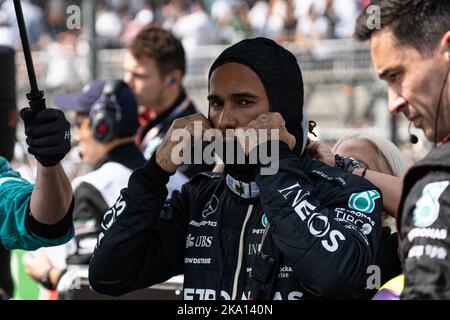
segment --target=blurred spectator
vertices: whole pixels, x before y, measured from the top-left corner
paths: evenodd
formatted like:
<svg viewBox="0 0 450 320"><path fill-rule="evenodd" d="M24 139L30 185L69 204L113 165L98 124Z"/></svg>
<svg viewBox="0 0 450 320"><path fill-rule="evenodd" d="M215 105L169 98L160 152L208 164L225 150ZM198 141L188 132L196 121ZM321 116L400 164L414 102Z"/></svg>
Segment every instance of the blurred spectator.
<svg viewBox="0 0 450 320"><path fill-rule="evenodd" d="M264 36L266 32L266 28L269 12L269 7L267 1L262 1L258 0L251 8L248 17L251 26L254 34L254 36Z"/></svg>
<svg viewBox="0 0 450 320"><path fill-rule="evenodd" d="M16 43L16 34L14 29L11 25L9 17L7 12L3 10L4 11L0 11L0 45L11 47L14 47Z"/></svg>
<svg viewBox="0 0 450 320"><path fill-rule="evenodd" d="M267 22L266 36L270 37L276 40L283 38L284 32L285 22L287 14L287 10L288 8L286 0L269 0L269 14Z"/></svg>
<svg viewBox="0 0 450 320"><path fill-rule="evenodd" d="M406 159L399 149L392 142L370 133L355 132L347 135L338 140L333 148L333 153L346 157L353 157L359 160L364 168L396 177L402 178L408 167ZM392 232L396 232L395 218L401 190L401 180L397 180L398 188L391 190L383 190L382 186L378 185L383 191L390 191L383 193L383 226L387 226L391 228Z"/></svg>
<svg viewBox="0 0 450 320"><path fill-rule="evenodd" d="M358 15L358 0L340 0L333 2L333 9L336 14L338 19L335 26L335 34L337 38L347 38L352 37L357 15Z"/></svg>
<svg viewBox="0 0 450 320"><path fill-rule="evenodd" d="M45 30L43 12L41 8L33 4L28 0L21 1L23 14L30 45L36 45ZM6 0L3 4L1 10L5 12L9 18L10 24L15 32L14 38L14 43L18 44L19 39L19 35L16 17L13 2L12 0Z"/></svg>
<svg viewBox="0 0 450 320"><path fill-rule="evenodd" d="M145 159L133 143L133 136L137 131L139 125L137 120L138 114L138 106L131 89L120 80L106 82L97 79L84 88L81 94L54 96L55 103L58 107L68 110L76 111L75 130L74 138L80 147L80 151L83 161L90 165L94 170L73 180L72 184L75 200L73 217L75 226L75 236L72 244L67 246L67 264L88 264L93 252L101 221L105 212L115 201L119 195L121 189L127 185L127 181L133 170L144 165ZM32 278L44 284L47 289L55 289L59 280L66 270L62 270L56 267L46 253L42 252L28 257L26 263L27 271ZM49 282L42 281L47 278Z"/></svg>
<svg viewBox="0 0 450 320"><path fill-rule="evenodd" d="M98 5L95 28L98 38L99 43L101 47L115 47L119 46L119 39L122 33L124 27L121 18L117 12L112 7L105 4Z"/></svg>
<svg viewBox="0 0 450 320"><path fill-rule="evenodd" d="M219 0L212 3L211 14L212 19L216 22L220 29L220 35L222 40L226 43L232 43L237 42L251 35L251 27L248 16L249 10L250 8L247 2L238 0Z"/></svg>
<svg viewBox="0 0 450 320"><path fill-rule="evenodd" d="M312 6L314 10L318 15L322 15L325 10L326 6L326 0L294 0L294 5L295 9L294 13L299 22L300 21L303 20L308 14Z"/></svg>
<svg viewBox="0 0 450 320"><path fill-rule="evenodd" d="M286 5L286 14L284 24L284 33L285 38L282 40L287 41L294 41L295 37L295 33L297 24L297 18L296 18L294 13L295 11L295 7L294 0L287 0Z"/></svg>
<svg viewBox="0 0 450 320"><path fill-rule="evenodd" d="M309 47L309 42L312 40L318 40L325 39L328 34L329 24L328 20L323 16L319 15L315 10L312 4L309 9L308 14L302 19L298 21L297 28L297 33L296 37L300 44L305 47Z"/></svg>
<svg viewBox="0 0 450 320"><path fill-rule="evenodd" d="M154 23L172 31L181 39L187 51L200 45L231 43L253 36L266 36L278 41L294 41L296 28L306 33L305 38L318 36L310 36L311 25L316 25L314 29L323 30L324 20L328 22L327 33L320 32L320 38L350 37L358 8L367 1L360 0L249 0L103 0L98 2L95 26L99 48L116 48L128 44L144 25ZM72 5L82 6L83 0L36 0L32 2L23 0L23 9L32 44L36 44L45 32L52 39L57 39L59 34L66 31L67 6ZM0 1L9 25L4 23L0 13L0 42L17 44L19 39L16 24L12 0ZM13 31L11 35L8 25Z"/></svg>
<svg viewBox="0 0 450 320"><path fill-rule="evenodd" d="M124 74L124 80L133 91L141 108L140 121L141 125L136 138L136 143L143 151L145 157L149 159L160 143L173 121L178 118L187 116L198 112L192 101L186 94L182 82L186 69L185 53L181 42L169 31L153 25L149 25L141 30L129 46L123 62ZM190 177L197 172L208 170L203 166L192 165L181 167L175 176L177 179L179 188Z"/></svg>
<svg viewBox="0 0 450 320"><path fill-rule="evenodd" d="M57 41L52 41L47 47L48 58L49 60L46 76L46 87L50 89L63 89L68 90L79 87L81 83L80 67L77 62L79 57L77 52L78 38L78 32L64 32L58 34Z"/></svg>
<svg viewBox="0 0 450 320"><path fill-rule="evenodd" d="M389 280L401 274L401 265L398 253L398 236L395 217L397 208L400 201L400 194L402 187L402 179L408 167L406 159L401 152L392 142L373 134L357 132L344 136L334 145L333 150L334 153L344 157L352 157L360 161L362 167L370 171L368 174L366 170L364 175L383 191L382 235L375 264L381 269L381 277L380 282L385 283ZM387 188L372 178L374 173L384 173L381 178L391 185ZM374 295L376 291L372 290L367 297ZM390 178L395 176L397 180Z"/></svg>
<svg viewBox="0 0 450 320"><path fill-rule="evenodd" d="M68 5L69 5L67 0L63 1L59 0L49 0L47 6L46 19L46 23L47 31L52 39L56 39L59 33L67 31L66 20L66 10ZM73 3L69 4L72 5Z"/></svg>
<svg viewBox="0 0 450 320"><path fill-rule="evenodd" d="M383 201L382 224L383 222L382 235L375 264L381 269L381 283L384 283L401 273L401 266L398 251L398 237L395 217L400 198L402 186L402 179L408 167L406 159L398 148L390 141L373 134L365 132L354 132L343 137L336 142L332 150L325 144L319 141L311 142L308 148L310 153L316 158L331 166L335 166L338 163L342 164L349 163L341 159L354 159L358 161L360 167L347 166L343 169L351 168L352 173L363 177L369 180L382 190ZM368 290L365 295L365 298L370 298L376 291ZM341 158L336 159L334 154L338 155Z"/></svg>
<svg viewBox="0 0 450 320"><path fill-rule="evenodd" d="M334 0L327 0L326 3L326 8L324 12L324 16L328 21L328 30L326 38L327 38L331 39L336 38L335 32L336 24L338 23L339 19L334 8Z"/></svg>
<svg viewBox="0 0 450 320"><path fill-rule="evenodd" d="M137 12L133 20L132 20L127 24L123 33L121 37L121 42L127 45L134 39L137 34L144 26L153 22L154 18L154 9L151 3L154 1L148 0L143 4L141 9Z"/></svg>
<svg viewBox="0 0 450 320"><path fill-rule="evenodd" d="M180 2L181 15L174 23L172 30L175 35L176 36L181 39L184 48L187 52L195 50L198 46L215 44L220 43L219 31L216 25L204 9L200 1L185 1L188 3Z"/></svg>

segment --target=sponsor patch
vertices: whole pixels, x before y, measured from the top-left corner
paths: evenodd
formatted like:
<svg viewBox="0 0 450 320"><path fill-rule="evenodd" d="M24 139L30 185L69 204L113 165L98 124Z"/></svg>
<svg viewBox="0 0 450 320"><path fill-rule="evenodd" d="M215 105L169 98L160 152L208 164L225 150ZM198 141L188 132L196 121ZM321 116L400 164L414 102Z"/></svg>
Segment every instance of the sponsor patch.
<svg viewBox="0 0 450 320"><path fill-rule="evenodd" d="M264 214L263 214L261 219L261 223L264 228L267 226L268 222L267 216Z"/></svg>
<svg viewBox="0 0 450 320"><path fill-rule="evenodd" d="M439 182L435 182L427 184L424 188L422 192L421 198L416 202L415 208L413 212L413 222L415 226L424 228L432 225L436 220L438 218L440 206L439 203L439 198L449 184L449 181L443 181Z"/></svg>
<svg viewBox="0 0 450 320"><path fill-rule="evenodd" d="M213 195L209 202L205 205L205 207L202 212L202 217L205 218L216 211L218 207L219 203L219 202L218 198L214 195Z"/></svg>
<svg viewBox="0 0 450 320"><path fill-rule="evenodd" d="M369 190L371 191L366 191L357 193L353 193L350 197L348 204L349 207L354 210L360 211L366 213L372 213L375 208L375 200L379 198L380 198L380 194L375 190Z"/></svg>

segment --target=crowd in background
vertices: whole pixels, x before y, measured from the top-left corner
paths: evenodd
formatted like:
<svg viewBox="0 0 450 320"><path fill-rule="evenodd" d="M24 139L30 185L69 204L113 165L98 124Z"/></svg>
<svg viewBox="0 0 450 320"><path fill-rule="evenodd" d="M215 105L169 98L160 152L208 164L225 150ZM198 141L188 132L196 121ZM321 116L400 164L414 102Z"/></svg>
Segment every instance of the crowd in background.
<svg viewBox="0 0 450 320"><path fill-rule="evenodd" d="M367 4L366 0L220 0L97 0L95 28L101 47L124 47L142 27L149 23L155 23L174 32L182 41L187 51L200 45L227 44L236 42L244 38L259 36L269 37L279 41L293 41L307 46L310 39L322 39L345 38L351 36L357 14L362 7ZM84 24L82 19L81 29L70 32L72 36L67 35L67 18L78 11L69 9L72 4L82 8L83 0L31 0L23 2L23 9L31 43L36 48L45 48L52 42L71 44L82 34ZM0 43L15 46L19 43L12 0L0 0Z"/></svg>

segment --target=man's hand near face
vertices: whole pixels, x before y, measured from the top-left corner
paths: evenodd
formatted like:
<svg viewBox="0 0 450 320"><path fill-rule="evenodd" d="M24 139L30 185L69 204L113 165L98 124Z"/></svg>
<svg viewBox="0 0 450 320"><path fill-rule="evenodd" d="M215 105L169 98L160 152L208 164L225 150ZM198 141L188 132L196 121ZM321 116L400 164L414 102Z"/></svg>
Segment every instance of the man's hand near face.
<svg viewBox="0 0 450 320"><path fill-rule="evenodd" d="M262 114L247 124L241 132L237 131L237 138L241 145L245 147L246 154L249 154L254 147L274 138L276 138L271 136L271 130L278 130L278 139L288 145L291 151L293 149L296 143L296 138L286 130L284 118L277 112L269 112ZM245 135L246 130L255 129L256 135ZM267 135L263 134L260 130L267 130Z"/></svg>
<svg viewBox="0 0 450 320"><path fill-rule="evenodd" d="M202 114L198 113L186 117L175 119L165 136L162 142L157 149L156 154L156 163L165 171L169 173L174 173L181 164L175 164L172 158L172 153L175 146L182 147L182 150L188 150L194 141L202 138L203 134L206 130L211 128L210 122ZM184 130L189 133L191 139L183 139L180 141L173 141L172 139L174 132L179 129ZM194 123L200 121L202 124L202 131L200 136L194 136Z"/></svg>

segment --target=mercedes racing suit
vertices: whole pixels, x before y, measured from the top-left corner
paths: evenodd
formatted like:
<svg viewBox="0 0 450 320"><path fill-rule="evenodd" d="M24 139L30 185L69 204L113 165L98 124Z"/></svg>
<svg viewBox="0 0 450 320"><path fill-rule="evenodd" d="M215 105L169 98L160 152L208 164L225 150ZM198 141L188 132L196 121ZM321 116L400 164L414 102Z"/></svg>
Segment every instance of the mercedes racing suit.
<svg viewBox="0 0 450 320"><path fill-rule="evenodd" d="M223 174L203 173L193 177L179 192L175 191L169 201L165 203L167 190L165 186L170 176L157 165L153 156L143 169L138 169L132 174L127 188L123 190L115 205L105 214L100 234L89 271L90 284L99 293L118 295L165 281L175 275L184 273L184 299L272 299L357 298L365 287L368 267L374 263L381 233L381 219L382 199L380 190L366 180L314 160L306 152L299 160L285 144L280 142L279 172L275 175L257 176L255 184L245 184Z"/></svg>
<svg viewBox="0 0 450 320"><path fill-rule="evenodd" d="M400 247L400 256L405 276L405 286L401 299L450 299L450 259L449 255L450 239L448 232L450 221L450 141L433 151L425 158L410 169L405 177L401 203L398 211L399 215L397 219L401 236Z"/></svg>

